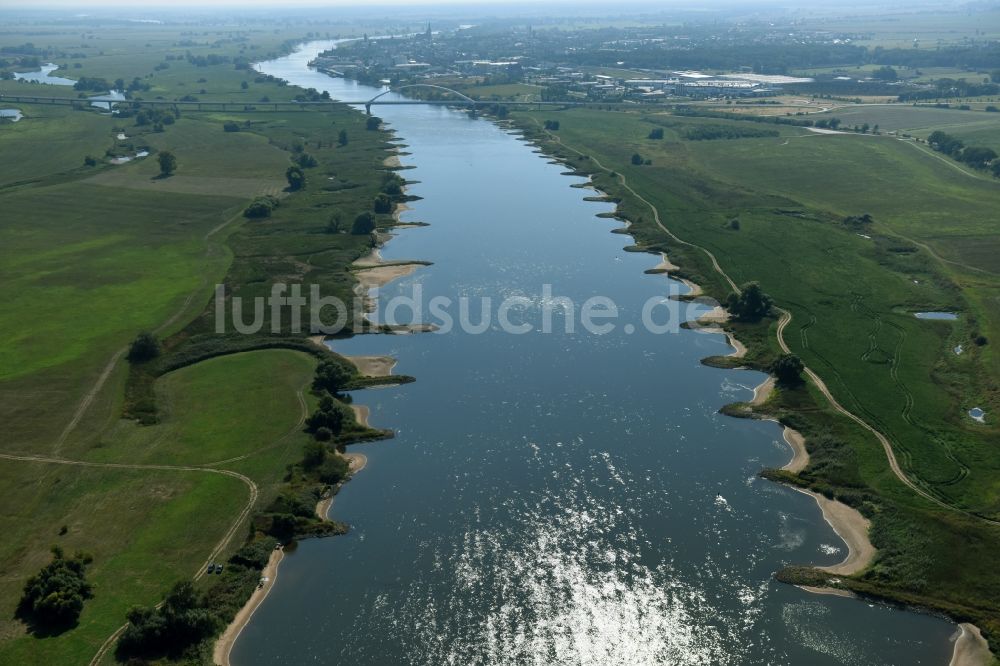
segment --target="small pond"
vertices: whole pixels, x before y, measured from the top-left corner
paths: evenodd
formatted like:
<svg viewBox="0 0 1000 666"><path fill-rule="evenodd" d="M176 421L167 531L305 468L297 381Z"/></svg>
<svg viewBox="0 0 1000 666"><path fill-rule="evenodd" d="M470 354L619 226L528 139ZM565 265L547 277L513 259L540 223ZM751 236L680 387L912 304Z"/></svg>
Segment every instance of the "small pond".
<svg viewBox="0 0 1000 666"><path fill-rule="evenodd" d="M969 410L968 413L971 418L981 423L984 423L985 414L984 410L978 407L976 407Z"/></svg>
<svg viewBox="0 0 1000 666"><path fill-rule="evenodd" d="M955 320L959 317L956 313L950 312L917 312L913 314L919 319L938 320Z"/></svg>
<svg viewBox="0 0 1000 666"><path fill-rule="evenodd" d="M0 119L9 119L15 122L19 121L23 116L22 112L18 109L0 109Z"/></svg>

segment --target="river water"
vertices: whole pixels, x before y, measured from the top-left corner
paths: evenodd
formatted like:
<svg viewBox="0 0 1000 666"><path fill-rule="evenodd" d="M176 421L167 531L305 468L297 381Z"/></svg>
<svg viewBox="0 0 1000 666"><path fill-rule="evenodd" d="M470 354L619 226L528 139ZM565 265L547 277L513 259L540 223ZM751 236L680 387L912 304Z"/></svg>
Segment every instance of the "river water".
<svg viewBox="0 0 1000 666"><path fill-rule="evenodd" d="M638 322L644 303L685 289L661 275L643 275L658 259L621 251L629 238L609 233L618 223L594 217L611 206L582 200L589 193L517 138L489 123L437 106L374 107L407 144L409 193L422 196L402 218L432 225L401 230L382 252L387 259L422 259L435 263L383 289L378 303L420 287L424 297L524 297L529 318L544 306L543 285L577 303L596 295L612 298L621 314L612 333L565 333L558 313L554 332L511 335L493 323L486 332L356 337L333 347L344 354L394 354L398 372L418 377L412 385L359 392L354 399L370 406L372 424L397 430L396 439L357 447L369 457L369 466L341 491L331 512L352 527L345 537L303 542L281 565L278 582L234 647L231 659L239 666L309 663L363 665L401 664L800 665L947 664L954 626L940 619L839 597L815 595L772 581L772 573L787 564L832 564L844 558L845 545L824 521L813 499L756 477L761 468L785 464L791 455L775 423L729 419L716 413L722 404L749 398L762 373L709 369L698 359L730 351L722 336L689 331L660 334L623 325ZM376 90L308 70L306 63L331 43L318 41L287 57L261 64L262 71L343 99L369 99Z"/></svg>

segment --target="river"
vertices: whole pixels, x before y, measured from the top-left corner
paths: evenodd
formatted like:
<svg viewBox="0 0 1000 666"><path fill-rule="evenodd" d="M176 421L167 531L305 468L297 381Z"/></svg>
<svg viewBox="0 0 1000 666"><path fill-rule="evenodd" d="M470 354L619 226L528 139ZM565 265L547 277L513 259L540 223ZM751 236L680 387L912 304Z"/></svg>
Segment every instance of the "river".
<svg viewBox="0 0 1000 666"><path fill-rule="evenodd" d="M368 467L341 491L331 512L352 527L345 537L304 542L282 562L277 584L234 646L232 662L240 666L309 663L363 665L399 664L802 665L947 664L955 625L941 619L840 597L813 594L772 581L773 573L786 564L833 564L845 557L845 545L826 523L812 498L757 478L762 467L783 465L791 456L775 423L729 419L716 412L722 404L748 398L763 374L705 368L698 359L730 351L723 336L687 331L658 335L640 326L630 333L621 322L637 322L644 303L685 289L661 275L643 275L658 259L621 251L629 237L609 233L618 223L594 216L612 206L583 200L590 193L512 134L484 120L437 106L374 107L406 143L409 193L421 196L401 218L431 226L401 229L382 252L387 259L421 259L434 263L381 290L380 304L419 285L425 297L523 296L530 312L542 306L542 284L577 303L597 294L614 299L620 323L608 334L564 333L558 314L554 333L511 335L494 324L486 332L357 337L334 344L341 354L393 354L397 372L418 377L412 385L359 392L353 398L371 407L371 423L396 430L396 439L357 447L369 457ZM313 42L294 54L259 66L266 73L346 99L369 99L377 90L308 70L306 63L331 43Z"/></svg>

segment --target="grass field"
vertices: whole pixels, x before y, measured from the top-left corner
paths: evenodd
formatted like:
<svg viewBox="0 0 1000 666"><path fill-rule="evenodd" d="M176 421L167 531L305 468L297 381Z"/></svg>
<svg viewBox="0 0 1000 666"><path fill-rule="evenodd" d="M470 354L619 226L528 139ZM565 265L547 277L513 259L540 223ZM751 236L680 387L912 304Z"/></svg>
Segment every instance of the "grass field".
<svg viewBox="0 0 1000 666"><path fill-rule="evenodd" d="M662 142L646 139L652 124L639 114L573 110L559 113L560 129L542 140L585 170L596 169L578 154L596 157L605 168L623 174L631 186L657 208L666 225L681 238L710 250L737 283L756 280L794 317L784 336L793 350L820 375L842 404L887 434L908 476L934 495L963 510L995 519L1000 516L996 420L977 425L964 412L979 405L992 415L1000 408L997 356L991 345L975 347L970 336L983 332L991 341L1000 334L1000 323L991 304L1000 296L1000 264L996 264L994 212L1000 204L1000 182L961 170L906 142L888 136L820 135L781 126L777 137L689 142L681 138L687 125L770 126L712 119L653 117L666 131ZM988 609L982 619L994 633L1000 625L1000 580L996 575L1000 530L960 513L940 509L903 486L889 472L884 453L874 438L832 412L820 395L784 395L775 408L809 435L832 433L850 446L852 465L844 457L812 474L813 483L846 495L875 491L882 500L874 517L882 558L862 579L865 591L917 603L937 602L939 607ZM597 169L597 186L623 199L621 207L640 243L665 251L720 300L728 290L701 252L675 244L650 222L650 209L621 188L606 170ZM765 363L776 353L772 333L743 326L741 331L756 344L757 363ZM911 314L921 310L959 311L958 322L921 321ZM847 215L872 214L876 222L861 234L841 223ZM535 130L552 112L517 113ZM651 165L633 166L630 157L638 151ZM736 217L741 222L737 231L728 222ZM952 351L959 343L965 348L961 356Z"/></svg>
<svg viewBox="0 0 1000 666"><path fill-rule="evenodd" d="M129 605L156 603L171 583L195 574L216 542L221 539L248 500L248 487L237 479L207 472L86 467L5 460L0 469L3 487L18 486L18 493L5 493L5 510L0 524L6 536L0 554L8 573L0 582L0 637L0 663L87 663L99 644L121 624ZM109 431L85 458L92 463L194 466L250 454L239 468L266 494L284 475L285 465L297 458L308 436L298 428L303 409L297 396L311 382L316 358L293 351L271 350L220 357L171 373L159 384L166 407L162 424L144 429L123 421ZM90 577L95 586L94 599L88 602L79 626L55 640L38 640L22 634L19 625L10 622L23 580L16 572L37 570L45 562L48 546L57 543L71 552L79 548L95 555ZM60 525L67 525L67 534L59 535ZM240 544L239 536L230 545L230 550Z"/></svg>
<svg viewBox="0 0 1000 666"><path fill-rule="evenodd" d="M308 439L300 422L317 401L307 390L317 361L313 354L279 349L218 356L152 378L144 388L156 406L156 425L144 426L121 418L133 377L120 353L140 330L155 331L174 354L202 344L214 354L229 351L214 333L210 298L216 282L244 295L269 292L271 281L307 280L321 283L325 295L349 296L354 282L346 265L370 248L370 237L327 233L334 212L349 222L370 206L382 183L386 134L365 129L365 118L353 110L256 114L186 113L159 133L129 118L47 105L19 105L26 118L0 127L0 297L7 306L0 314L6 342L0 349L0 421L3 439L0 484L3 575L0 579L0 663L86 663L123 620L130 605L157 603L172 583L194 576L210 554L222 561L245 539L246 509L266 507ZM276 52L284 41L318 28L292 21L275 30L258 26L240 34L247 39L211 45L234 28L222 26L185 46L184 25L136 28L130 24L95 33L62 24L34 42L68 50L86 48L89 57L69 59L63 73L71 77L144 78L152 85L149 95L292 99L302 91L262 80L228 62L204 67L173 59L168 69L153 69L169 55L222 53L228 57ZM12 616L24 582L49 560L48 547L57 543L70 552L83 548L95 557L88 577L96 589L77 626L55 638L32 638ZM285 174L295 150L306 150L318 159L303 192L287 194ZM250 221L240 213L259 194L277 194L283 202L270 219ZM0 81L0 93L76 96L69 88ZM158 178L157 151L174 152L178 171L169 178ZM152 156L114 167L105 156L131 153L150 149ZM25 38L9 28L0 45L20 44ZM222 131L226 120L238 120L241 132ZM183 468L196 465L229 470L227 474ZM340 130L349 132L349 145L336 146ZM97 166L84 166L87 154L98 158ZM205 357L195 350L185 362ZM55 458L84 464L56 464Z"/></svg>

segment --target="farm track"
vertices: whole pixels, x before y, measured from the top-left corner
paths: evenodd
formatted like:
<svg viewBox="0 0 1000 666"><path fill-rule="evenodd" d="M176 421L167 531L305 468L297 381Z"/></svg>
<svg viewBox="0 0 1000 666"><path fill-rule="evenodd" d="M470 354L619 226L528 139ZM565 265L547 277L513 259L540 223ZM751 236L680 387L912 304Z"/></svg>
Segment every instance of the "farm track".
<svg viewBox="0 0 1000 666"><path fill-rule="evenodd" d="M890 469L900 482L919 496L945 509L954 511L991 525L1000 526L1000 520L992 519L972 512L934 494L930 488L925 488L909 476L899 464L892 443L881 430L843 406L833 395L821 377L809 367L805 367L804 372L835 411L850 419L874 436L881 445ZM640 195L628 184L625 175L618 173L616 177L623 187L651 210L655 224L678 243L701 251L709 258L715 271L734 291L738 291L738 287L731 277L722 269L713 253L702 246L681 239L663 224L656 206ZM774 307L780 313L775 337L783 353L792 353L784 337L784 331L792 319L792 314L783 308ZM837 372L831 365L840 382L861 411L870 419L878 424L880 420L873 414L849 391ZM582 156L586 154L562 142L561 137L542 129L551 140L578 155ZM608 173L616 173L591 155L590 160L599 168ZM812 321L807 324L807 328L813 325Z"/></svg>

